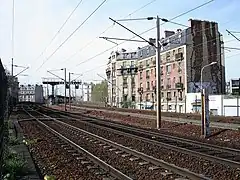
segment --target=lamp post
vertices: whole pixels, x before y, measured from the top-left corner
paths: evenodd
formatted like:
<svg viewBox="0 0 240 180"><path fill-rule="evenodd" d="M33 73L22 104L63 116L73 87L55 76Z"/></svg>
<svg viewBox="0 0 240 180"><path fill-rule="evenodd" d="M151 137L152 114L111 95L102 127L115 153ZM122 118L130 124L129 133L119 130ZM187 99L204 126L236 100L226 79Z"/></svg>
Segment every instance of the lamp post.
<svg viewBox="0 0 240 180"><path fill-rule="evenodd" d="M206 132L205 129L205 112L204 99L203 97L205 92L203 92L203 72L205 68L213 65L217 64L217 62L211 62L211 63L206 65L202 67L201 72L201 80L200 84L201 92L201 112L202 110L201 114L202 126L202 130L201 128L202 135L206 135L205 132Z"/></svg>
<svg viewBox="0 0 240 180"><path fill-rule="evenodd" d="M206 67L211 66L217 64L217 62L213 62L211 63L206 65L202 67L201 72L201 81L200 83L201 93L203 89L202 84L203 86L203 72Z"/></svg>

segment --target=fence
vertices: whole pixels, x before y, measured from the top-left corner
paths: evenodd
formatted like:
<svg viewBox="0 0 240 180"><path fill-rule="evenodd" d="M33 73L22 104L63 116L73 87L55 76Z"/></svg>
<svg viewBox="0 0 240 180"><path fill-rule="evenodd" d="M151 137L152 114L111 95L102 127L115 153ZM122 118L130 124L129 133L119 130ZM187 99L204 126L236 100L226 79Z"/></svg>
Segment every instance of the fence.
<svg viewBox="0 0 240 180"><path fill-rule="evenodd" d="M7 99L7 77L0 58L0 179L2 179L2 168L4 144L4 130L5 132L4 120L7 115L7 106L8 108Z"/></svg>

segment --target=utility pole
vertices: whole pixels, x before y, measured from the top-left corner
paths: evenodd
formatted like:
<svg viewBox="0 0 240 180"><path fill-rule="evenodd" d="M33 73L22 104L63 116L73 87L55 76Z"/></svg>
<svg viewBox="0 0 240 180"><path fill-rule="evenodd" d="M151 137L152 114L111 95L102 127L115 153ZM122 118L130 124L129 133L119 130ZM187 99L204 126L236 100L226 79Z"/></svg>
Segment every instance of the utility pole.
<svg viewBox="0 0 240 180"><path fill-rule="evenodd" d="M157 129L161 128L161 71L160 73L161 69L161 62L160 49L161 51L160 42L160 21L159 23L160 19L158 15L156 21L157 30L156 47L156 52L157 50L156 57L156 62L157 68L156 66L157 74L157 90L156 88L157 92L157 110L156 108L157 112Z"/></svg>
<svg viewBox="0 0 240 180"><path fill-rule="evenodd" d="M14 74L13 70L14 66L13 61L13 57L12 60L12 66L11 73L13 77L13 72Z"/></svg>
<svg viewBox="0 0 240 180"><path fill-rule="evenodd" d="M69 109L71 112L71 73L69 71Z"/></svg>
<svg viewBox="0 0 240 180"><path fill-rule="evenodd" d="M66 94L67 88L66 90L67 86L66 75L66 68L64 68L64 79L65 89L64 102L65 111L67 111L67 103Z"/></svg>

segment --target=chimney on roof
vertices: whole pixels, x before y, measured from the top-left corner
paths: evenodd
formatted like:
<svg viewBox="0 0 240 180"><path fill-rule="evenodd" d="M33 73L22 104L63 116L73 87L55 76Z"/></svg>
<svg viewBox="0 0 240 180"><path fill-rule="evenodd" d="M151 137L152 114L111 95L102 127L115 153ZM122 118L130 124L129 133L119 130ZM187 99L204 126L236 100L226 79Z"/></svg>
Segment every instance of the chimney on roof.
<svg viewBox="0 0 240 180"><path fill-rule="evenodd" d="M156 43L156 39L154 38L149 38L149 40L150 42L155 44Z"/></svg>
<svg viewBox="0 0 240 180"><path fill-rule="evenodd" d="M165 32L164 30L165 35L165 39L166 38L175 34L175 32L174 31L170 31L166 30Z"/></svg>

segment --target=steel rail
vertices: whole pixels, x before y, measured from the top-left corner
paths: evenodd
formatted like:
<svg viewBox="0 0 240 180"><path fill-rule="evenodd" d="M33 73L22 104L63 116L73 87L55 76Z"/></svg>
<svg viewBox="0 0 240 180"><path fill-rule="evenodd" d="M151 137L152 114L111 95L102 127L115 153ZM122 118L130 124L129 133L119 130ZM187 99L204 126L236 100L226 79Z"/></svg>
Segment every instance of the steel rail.
<svg viewBox="0 0 240 180"><path fill-rule="evenodd" d="M127 153L140 158L155 165L169 170L175 173L185 177L198 180L203 179L210 180L210 178L206 177L203 175L192 172L187 169L179 167L173 164L168 163L164 161L145 154L143 153L130 148L117 143L109 140L102 137L89 132L71 125L63 122L54 118L51 119L56 122L57 122L69 127L97 140L112 147L119 149Z"/></svg>
<svg viewBox="0 0 240 180"><path fill-rule="evenodd" d="M208 154L206 153L211 151L217 151L222 153L226 153L237 156L240 156L240 150L230 148L222 147L215 145L208 144L182 138L166 135L145 130L138 128L127 126L120 124L112 123L108 121L99 119L100 118L91 118L84 116L87 118L91 120L93 119L101 121L104 121L104 124L98 125L97 126L95 121L88 122L90 121L88 121L80 120L76 118L71 117L72 119L83 122L100 127L105 126L105 129L113 131L113 128L117 128L118 130L114 129L116 133L122 133L122 134L136 138L140 138L143 140L169 148L173 150L178 150L184 153L185 153L198 157L200 156L208 160L214 161L223 164L238 168L239 166L240 168L240 162L235 161L220 157L216 156L214 156L214 153L212 154ZM137 134L141 133L147 136L152 136L149 138L144 138L139 135L133 135L133 132ZM173 142L177 144L175 145L170 144L170 142L164 142L164 138ZM155 140L152 139L154 138L158 138L162 139L163 142ZM178 147L180 146L178 143L186 144L185 147ZM129 132L122 132L123 130L127 130ZM206 149L204 151L199 149L204 148ZM67 116L61 115L67 118L69 118L69 116ZM110 126L106 127L106 123L110 125ZM194 150L190 150L192 146ZM200 150L200 152L196 151L198 149ZM198 148L194 149L194 147L198 147ZM205 151L207 149L210 151Z"/></svg>
<svg viewBox="0 0 240 180"><path fill-rule="evenodd" d="M205 175L195 173L188 170L189 169L179 167L173 164L168 163L164 161L145 154L143 153L130 148L114 142L99 136L84 130L58 120L55 118L48 116L49 118L50 119L54 121L62 124L69 127L74 129L98 140L99 141L103 142L101 143L109 144L109 146L120 149L128 153L138 157L157 166L167 169L174 172L179 175L193 179L203 179L210 180L210 178L203 176ZM45 116L47 116L40 112L37 112Z"/></svg>
<svg viewBox="0 0 240 180"><path fill-rule="evenodd" d="M129 177L105 162L100 159L96 156L86 150L72 141L67 138L44 123L38 120L39 119L33 116L28 112L26 111L27 114L33 118L39 123L42 125L51 132L56 135L63 140L68 143L72 146L78 151L84 154L93 162L99 166L112 176L121 180L131 180L133 179Z"/></svg>

